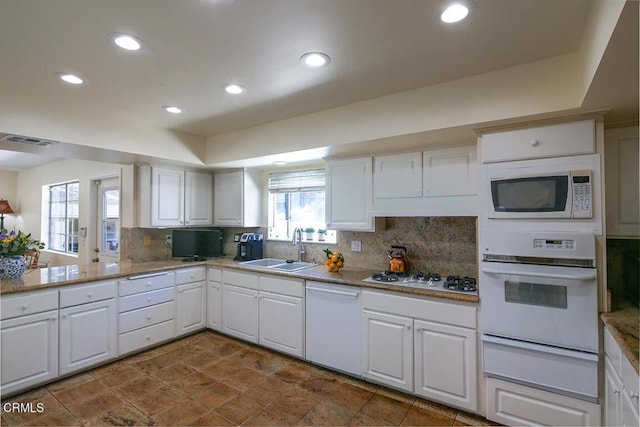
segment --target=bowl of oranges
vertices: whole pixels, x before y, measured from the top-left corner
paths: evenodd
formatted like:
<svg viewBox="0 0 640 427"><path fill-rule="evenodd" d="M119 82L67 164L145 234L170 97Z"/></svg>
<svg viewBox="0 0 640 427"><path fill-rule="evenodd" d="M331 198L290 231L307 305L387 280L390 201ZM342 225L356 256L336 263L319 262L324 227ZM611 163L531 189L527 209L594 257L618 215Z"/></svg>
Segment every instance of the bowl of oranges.
<svg viewBox="0 0 640 427"><path fill-rule="evenodd" d="M342 254L338 252L334 252L328 249L323 250L326 256L325 264L330 272L339 272L344 265L344 258Z"/></svg>

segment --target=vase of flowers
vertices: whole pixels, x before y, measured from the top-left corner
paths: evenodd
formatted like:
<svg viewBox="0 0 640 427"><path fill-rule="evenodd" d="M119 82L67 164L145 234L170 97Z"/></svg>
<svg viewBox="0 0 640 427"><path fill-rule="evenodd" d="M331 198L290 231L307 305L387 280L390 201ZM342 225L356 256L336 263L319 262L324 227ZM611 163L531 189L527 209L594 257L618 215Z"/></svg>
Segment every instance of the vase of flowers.
<svg viewBox="0 0 640 427"><path fill-rule="evenodd" d="M0 279L17 279L21 277L26 267L26 259L24 254L40 250L44 248L44 243L32 238L30 233L26 234L20 231L16 232L12 231L8 233L6 230L0 230Z"/></svg>

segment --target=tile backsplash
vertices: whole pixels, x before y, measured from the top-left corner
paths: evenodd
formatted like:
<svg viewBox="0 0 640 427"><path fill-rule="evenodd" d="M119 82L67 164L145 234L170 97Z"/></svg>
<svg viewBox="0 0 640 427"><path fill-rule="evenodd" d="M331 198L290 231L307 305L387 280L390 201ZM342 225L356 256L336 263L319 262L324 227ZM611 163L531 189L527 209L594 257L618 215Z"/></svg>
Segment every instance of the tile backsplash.
<svg viewBox="0 0 640 427"><path fill-rule="evenodd" d="M384 270L388 264L387 255L391 245L401 245L407 248L411 269L424 272L436 272L443 275L454 274L478 277L476 242L477 217L388 217L381 221L385 226L375 232L362 232L340 231L337 236L338 244L304 243L305 251L304 260L322 262L326 256L322 251L326 248L343 253L345 258L345 268L353 267L376 270ZM122 246L121 259L138 262L171 259L171 251L164 241L164 235L172 233L169 229L122 228ZM264 257L296 259L298 250L289 242L264 240ZM235 256L236 245L233 241L233 234L243 232L260 232L267 236L266 228L224 228L224 252L229 256ZM354 239L362 243L362 252L351 252L351 243Z"/></svg>

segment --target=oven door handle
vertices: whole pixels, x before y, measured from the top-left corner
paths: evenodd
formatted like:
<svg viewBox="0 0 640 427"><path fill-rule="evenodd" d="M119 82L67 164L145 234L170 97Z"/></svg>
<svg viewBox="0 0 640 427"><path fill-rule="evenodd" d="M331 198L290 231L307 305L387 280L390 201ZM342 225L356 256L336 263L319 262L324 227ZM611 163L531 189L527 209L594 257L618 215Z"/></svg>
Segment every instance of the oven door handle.
<svg viewBox="0 0 640 427"><path fill-rule="evenodd" d="M557 279L566 279L582 281L590 281L596 278L596 271L591 271L583 273L570 274L548 273L536 271L514 270L502 269L493 267L483 266L482 271L489 274L496 274L509 275L524 276L539 277Z"/></svg>
<svg viewBox="0 0 640 427"><path fill-rule="evenodd" d="M482 341L486 343L492 343L500 345L534 351L542 353L547 353L562 356L568 356L573 358L596 362L598 361L598 354L577 350L567 349L546 345L506 338L486 334L482 334Z"/></svg>

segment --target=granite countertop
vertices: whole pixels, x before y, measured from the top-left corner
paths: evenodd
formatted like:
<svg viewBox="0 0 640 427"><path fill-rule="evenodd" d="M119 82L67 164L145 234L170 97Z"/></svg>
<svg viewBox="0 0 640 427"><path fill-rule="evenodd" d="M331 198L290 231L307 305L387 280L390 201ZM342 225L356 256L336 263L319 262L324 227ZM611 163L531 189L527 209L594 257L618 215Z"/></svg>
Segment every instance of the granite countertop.
<svg viewBox="0 0 640 427"><path fill-rule="evenodd" d="M473 303L479 303L479 297L477 293L463 293L448 291L441 288L425 289L402 286L385 283L369 283L361 281L376 271L370 269L344 268L340 273L329 272L324 265L320 265L295 272L287 272L254 267L243 266L230 258L218 258L205 261L185 263L180 260L170 260L134 263L129 262L113 263L96 263L80 265L73 265L30 270L26 271L20 280L0 280L0 295L78 284L101 280L116 279L128 276L196 266L206 266L224 268L231 268L260 273L265 273L289 277L377 289L390 290L409 294L426 296Z"/></svg>
<svg viewBox="0 0 640 427"><path fill-rule="evenodd" d="M637 307L628 305L621 307L611 312L601 314L601 318L603 322L621 348L624 354L638 373L640 372L639 359L639 340L640 318L640 311Z"/></svg>

